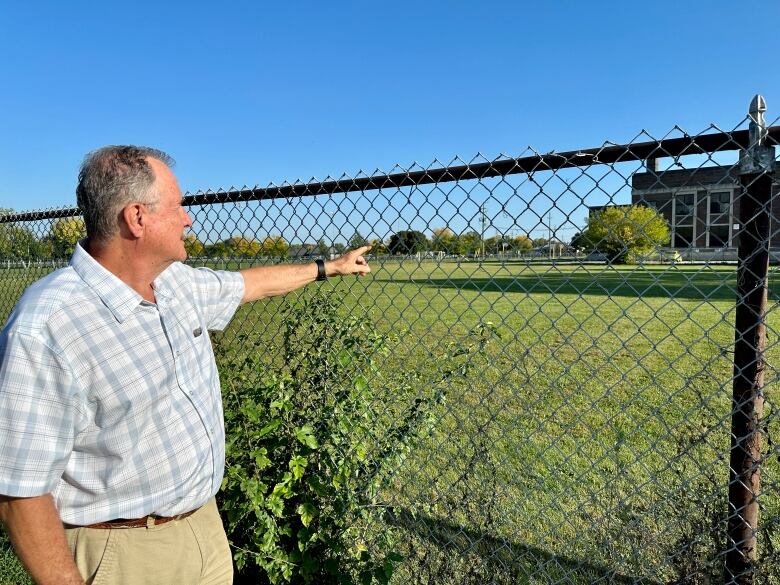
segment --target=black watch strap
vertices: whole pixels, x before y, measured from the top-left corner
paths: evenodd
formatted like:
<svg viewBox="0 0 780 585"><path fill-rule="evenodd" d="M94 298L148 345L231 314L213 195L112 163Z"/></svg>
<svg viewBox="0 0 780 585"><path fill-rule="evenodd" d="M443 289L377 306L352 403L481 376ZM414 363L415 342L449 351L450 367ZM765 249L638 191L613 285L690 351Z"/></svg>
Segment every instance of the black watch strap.
<svg viewBox="0 0 780 585"><path fill-rule="evenodd" d="M318 271L316 281L323 281L327 279L327 277L324 260L320 259L316 259L315 262L317 266Z"/></svg>

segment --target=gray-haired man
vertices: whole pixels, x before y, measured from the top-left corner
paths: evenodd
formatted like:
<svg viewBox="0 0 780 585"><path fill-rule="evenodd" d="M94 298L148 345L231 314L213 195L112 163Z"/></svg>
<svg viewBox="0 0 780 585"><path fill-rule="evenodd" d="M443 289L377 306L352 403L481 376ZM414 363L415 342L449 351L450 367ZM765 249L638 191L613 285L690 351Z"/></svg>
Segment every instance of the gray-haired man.
<svg viewBox="0 0 780 585"><path fill-rule="evenodd" d="M180 583L219 584L232 582L232 563L227 541L214 501L224 470L224 431L218 375L207 330L224 329L241 303L286 293L326 276L369 273L363 247L328 263L255 267L237 273L185 266L184 232L193 222L182 204L182 195L166 153L144 147L120 146L100 149L87 156L80 172L77 195L89 238L77 246L69 266L31 285L17 305L0 337L0 515L25 566L37 583Z"/></svg>

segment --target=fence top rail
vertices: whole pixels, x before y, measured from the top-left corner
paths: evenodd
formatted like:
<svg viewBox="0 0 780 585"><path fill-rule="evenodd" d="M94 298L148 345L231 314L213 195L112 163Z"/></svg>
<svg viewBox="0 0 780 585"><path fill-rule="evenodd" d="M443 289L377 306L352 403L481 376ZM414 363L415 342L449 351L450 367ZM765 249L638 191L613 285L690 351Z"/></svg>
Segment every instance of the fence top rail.
<svg viewBox="0 0 780 585"><path fill-rule="evenodd" d="M482 179L506 175L551 171L567 168L701 154L744 149L749 145L749 130L711 133L620 145L605 145L601 147L563 152L556 152L435 168L370 176L362 176L306 183L298 182L276 186L244 188L235 190L201 192L186 195L183 202L185 206L190 206L290 198L395 188L428 184ZM81 215L77 207L0 215L0 223L51 219ZM767 128L767 143L771 145L780 144L780 125Z"/></svg>

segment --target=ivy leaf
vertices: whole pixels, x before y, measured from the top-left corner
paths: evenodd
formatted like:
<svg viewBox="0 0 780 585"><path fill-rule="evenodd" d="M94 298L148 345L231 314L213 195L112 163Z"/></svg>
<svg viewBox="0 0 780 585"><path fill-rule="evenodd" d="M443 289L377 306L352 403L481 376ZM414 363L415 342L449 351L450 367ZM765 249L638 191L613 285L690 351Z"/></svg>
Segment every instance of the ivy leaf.
<svg viewBox="0 0 780 585"><path fill-rule="evenodd" d="M287 471L283 476L281 481L276 484L273 489L272 494L284 498L289 498L293 493L290 486L290 482L293 476Z"/></svg>
<svg viewBox="0 0 780 585"><path fill-rule="evenodd" d="M282 498L275 493L266 498L265 505L276 517L282 517L284 504Z"/></svg>
<svg viewBox="0 0 780 585"><path fill-rule="evenodd" d="M308 463L308 459L299 455L297 455L292 457L289 463L289 467L295 480L300 479L303 475L305 470Z"/></svg>
<svg viewBox="0 0 780 585"><path fill-rule="evenodd" d="M297 511L301 519L303 525L308 528L312 520L317 514L317 510L314 505L309 502L305 502L298 506Z"/></svg>
<svg viewBox="0 0 780 585"><path fill-rule="evenodd" d="M318 447L318 443L316 439L313 434L313 428L308 424L296 430L295 435L297 440L308 447L312 449L316 449Z"/></svg>
<svg viewBox="0 0 780 585"><path fill-rule="evenodd" d="M288 403L285 399L278 399L270 402L270 409L275 413L285 409Z"/></svg>
<svg viewBox="0 0 780 585"><path fill-rule="evenodd" d="M260 448L252 451L250 455L255 461L256 469L261 470L271 466L272 462L267 456L267 448Z"/></svg>
<svg viewBox="0 0 780 585"><path fill-rule="evenodd" d="M318 476L310 475L306 481L307 484L316 495L320 497L324 497L327 493L327 486L323 485Z"/></svg>
<svg viewBox="0 0 780 585"><path fill-rule="evenodd" d="M352 362L353 358L352 353L346 350L342 350L338 355L338 359L339 363L342 367L347 367Z"/></svg>
<svg viewBox="0 0 780 585"><path fill-rule="evenodd" d="M257 437L260 438L265 436L277 429L282 423L282 419L274 419L263 427L257 434Z"/></svg>
<svg viewBox="0 0 780 585"><path fill-rule="evenodd" d="M368 384L364 376L357 376L354 380L354 386L355 390L362 394L368 389Z"/></svg>

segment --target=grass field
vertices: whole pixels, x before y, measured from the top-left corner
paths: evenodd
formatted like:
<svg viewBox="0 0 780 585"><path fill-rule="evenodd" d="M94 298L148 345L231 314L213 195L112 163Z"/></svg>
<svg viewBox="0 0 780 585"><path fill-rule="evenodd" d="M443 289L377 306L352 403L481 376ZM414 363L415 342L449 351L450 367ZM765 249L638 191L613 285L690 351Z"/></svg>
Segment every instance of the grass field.
<svg viewBox="0 0 780 585"><path fill-rule="evenodd" d="M393 582L479 583L629 582L666 583L717 564L727 487L734 309L735 267L686 265L635 267L482 263L375 262L369 278L333 280L319 286L334 287L343 299L343 310L372 320L380 330L393 336L393 350L380 367L386 371L434 369L451 342L462 343L474 329L489 323L500 335L475 358L466 384L455 386L436 414L436 428L403 463L390 470L383 498L394 507L387 528L396 531L407 558ZM230 345L239 331L257 337L274 363L280 305L295 300L293 296L241 308L229 330L214 337L220 343ZM780 468L777 448L765 446L768 456L763 475L761 552L780 547ZM770 285L765 411L769 434L777 425L772 408L780 326L776 307L780 290ZM6 315L14 298L32 278L10 270L3 280L0 301ZM763 567L766 582L779 578L774 567Z"/></svg>

